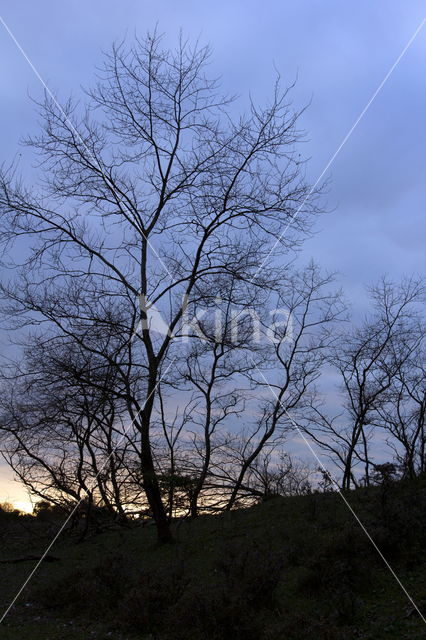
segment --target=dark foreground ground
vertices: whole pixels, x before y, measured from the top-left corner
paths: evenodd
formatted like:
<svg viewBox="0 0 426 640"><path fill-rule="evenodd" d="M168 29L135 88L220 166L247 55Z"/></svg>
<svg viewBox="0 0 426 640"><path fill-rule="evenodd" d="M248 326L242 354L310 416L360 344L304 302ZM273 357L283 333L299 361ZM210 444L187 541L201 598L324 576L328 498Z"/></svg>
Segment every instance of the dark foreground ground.
<svg viewBox="0 0 426 640"><path fill-rule="evenodd" d="M90 537L79 545L71 535L64 536L49 553L57 559L43 563L0 628L0 637L5 640L88 640L92 639L135 640L267 640L426 639L426 627L397 582L338 495L331 493L292 498L275 498L259 506L218 516L207 516L175 526L176 543L161 547L157 546L154 528L150 526L111 530ZM426 479L347 493L346 497L421 610L426 615ZM31 522L1 522L0 604L3 612L35 564L34 560L10 561L43 552L53 535L51 524Z"/></svg>

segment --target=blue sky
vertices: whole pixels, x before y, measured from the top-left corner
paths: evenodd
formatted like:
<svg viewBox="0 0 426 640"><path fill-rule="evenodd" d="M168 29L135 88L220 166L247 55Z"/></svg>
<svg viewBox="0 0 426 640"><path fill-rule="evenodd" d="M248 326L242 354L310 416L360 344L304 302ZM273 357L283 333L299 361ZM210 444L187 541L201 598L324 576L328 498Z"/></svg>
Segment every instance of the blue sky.
<svg viewBox="0 0 426 640"><path fill-rule="evenodd" d="M426 14L424 2L348 0L278 0L261 2L234 0L162 2L100 0L65 2L47 0L15 2L4 0L0 14L44 80L61 100L92 83L94 69L101 61L101 49L108 49L112 41L157 27L172 45L180 27L188 37L213 45L212 75L221 75L224 89L240 94L242 106L249 90L256 101L266 100L274 79L274 64L286 82L299 78L293 96L296 108L312 102L301 121L308 135L302 152L311 158L307 169L311 181L315 181ZM356 309L364 309L363 285L386 273L397 279L405 274L425 273L424 244L426 233L425 119L426 109L426 29L425 25L335 160L327 175L332 177L327 199L331 211L317 222L318 234L304 245L303 258L313 257L323 266L340 272L339 280ZM32 162L28 150L18 148L20 137L37 130L37 117L28 93L40 98L42 85L4 28L0 24L1 161L9 161L20 151L25 172ZM8 481L10 473L0 466L0 499L26 500L20 489Z"/></svg>

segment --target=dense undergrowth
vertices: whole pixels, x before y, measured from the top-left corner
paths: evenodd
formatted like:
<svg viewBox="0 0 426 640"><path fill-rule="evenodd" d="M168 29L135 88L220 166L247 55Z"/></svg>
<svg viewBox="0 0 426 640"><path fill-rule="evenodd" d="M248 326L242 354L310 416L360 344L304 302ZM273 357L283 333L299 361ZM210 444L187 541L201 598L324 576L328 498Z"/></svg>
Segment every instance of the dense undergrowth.
<svg viewBox="0 0 426 640"><path fill-rule="evenodd" d="M55 549L56 561L44 563L4 625L7 638L26 637L23 628L32 628L31 637L47 640L59 638L130 638L169 640L205 640L348 639L425 638L426 627L370 540L337 493L325 493L292 498L276 498L252 508L186 522L175 527L175 544L157 545L153 527L108 531L90 537L78 546L72 537L64 538ZM426 482L423 478L412 482L402 482L345 493L347 500L420 609L426 610L425 544L426 540ZM51 621L37 637L37 619Z"/></svg>

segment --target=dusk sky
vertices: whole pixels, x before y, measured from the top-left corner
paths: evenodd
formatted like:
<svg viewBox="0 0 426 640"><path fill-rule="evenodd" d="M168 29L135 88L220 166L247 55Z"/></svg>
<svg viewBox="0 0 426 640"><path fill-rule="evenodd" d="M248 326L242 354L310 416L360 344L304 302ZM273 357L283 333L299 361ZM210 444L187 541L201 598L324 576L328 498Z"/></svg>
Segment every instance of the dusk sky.
<svg viewBox="0 0 426 640"><path fill-rule="evenodd" d="M308 136L300 151L310 159L307 170L310 181L315 182L423 20L424 2L403 3L390 0L349 2L308 0L274 2L232 1L201 2L189 1L156 3L130 0L61 3L50 1L12 3L8 0L2 3L1 17L35 68L61 102L72 92L78 98L81 85L89 87L102 55L114 40L143 34L157 25L167 44L174 44L180 27L188 38L212 45L211 74L221 76L224 90L241 95L238 105L245 107L249 91L257 103L266 100L272 89L276 67L286 85L298 78L293 94L295 109L311 103L300 121ZM331 179L326 200L330 212L317 221L317 234L303 245L303 261L312 257L326 268L340 272L338 280L356 310L365 308L364 284L375 280L384 272L397 280L405 274L424 274L424 255L426 191L425 168L426 130L424 123L426 111L426 29L424 25L325 174ZM19 138L37 130L37 116L29 95L40 98L44 87L4 26L0 24L2 137L1 162L9 162L20 152L24 174L31 163L31 150L19 147ZM10 473L4 465L0 466L0 501L11 500L22 506L27 499L26 493L11 481Z"/></svg>

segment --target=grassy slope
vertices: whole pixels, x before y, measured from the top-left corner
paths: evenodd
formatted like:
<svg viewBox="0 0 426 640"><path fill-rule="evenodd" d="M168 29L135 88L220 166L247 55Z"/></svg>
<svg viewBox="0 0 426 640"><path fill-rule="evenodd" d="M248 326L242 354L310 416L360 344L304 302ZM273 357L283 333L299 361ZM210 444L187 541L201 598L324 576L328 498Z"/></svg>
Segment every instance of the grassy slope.
<svg viewBox="0 0 426 640"><path fill-rule="evenodd" d="M264 638L325 639L362 638L366 640L426 639L426 627L338 495L326 494L294 498L278 498L253 508L183 523L176 532L177 543L162 547L157 546L153 527L111 531L92 537L78 545L68 537L62 538L50 553L61 559L57 562L43 563L0 628L0 637L9 640L28 638L32 640L80 640L107 638L127 640L159 637L145 632L122 631L123 613L101 611L90 581L82 595L83 612L78 603L72 608L66 608L57 593L69 593L69 574L83 576L101 564L118 557L118 564L124 558L135 571L140 567L147 572L167 571L178 563L184 566L193 591L213 599L220 579L228 576L233 557L248 584L258 581L256 563L274 562L278 558L282 565L279 583L275 591L276 601L268 610ZM424 556L426 485L422 480L414 485L398 485L384 492L381 488L347 493L348 500L390 561L397 574L420 608L426 613L426 560ZM30 532L15 524L10 530L3 529L1 559L39 553L47 546L48 534L42 527L30 526ZM30 562L2 565L0 603L3 611L34 565Z"/></svg>

